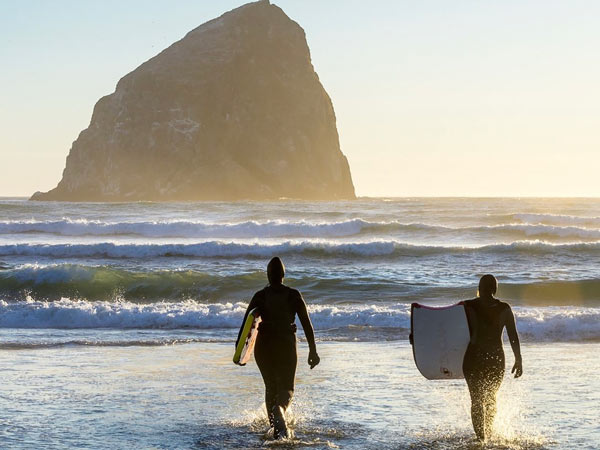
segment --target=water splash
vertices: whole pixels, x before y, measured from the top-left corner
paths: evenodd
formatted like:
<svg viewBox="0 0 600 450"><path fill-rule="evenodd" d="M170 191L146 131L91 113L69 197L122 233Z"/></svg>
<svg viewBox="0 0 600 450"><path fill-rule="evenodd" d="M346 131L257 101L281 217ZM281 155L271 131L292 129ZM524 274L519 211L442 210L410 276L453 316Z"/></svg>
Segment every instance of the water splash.
<svg viewBox="0 0 600 450"><path fill-rule="evenodd" d="M527 416L529 399L521 383L510 375L505 378L497 397L497 414L495 419L492 437L486 445L486 448L521 449L544 448L551 443L542 429L535 426L531 425L532 421L527 420Z"/></svg>

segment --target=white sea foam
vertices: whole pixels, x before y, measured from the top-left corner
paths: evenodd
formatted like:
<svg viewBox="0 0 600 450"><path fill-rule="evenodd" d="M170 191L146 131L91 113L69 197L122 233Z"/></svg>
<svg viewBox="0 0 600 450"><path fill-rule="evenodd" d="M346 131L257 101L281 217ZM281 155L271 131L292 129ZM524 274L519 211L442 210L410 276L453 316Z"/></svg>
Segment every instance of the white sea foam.
<svg viewBox="0 0 600 450"><path fill-rule="evenodd" d="M528 224L542 224L564 226L580 226L594 228L600 228L600 217L593 217L579 216L542 213L520 213L512 215L515 220Z"/></svg>
<svg viewBox="0 0 600 450"><path fill-rule="evenodd" d="M541 307L537 308L515 307L514 309L520 334L525 340L536 341L600 341L600 308L570 307Z"/></svg>
<svg viewBox="0 0 600 450"><path fill-rule="evenodd" d="M408 243L392 240L379 240L364 242L341 242L322 240L315 241L287 241L275 244L247 243L212 241L190 244L121 244L109 243L77 244L18 244L0 245L0 256L17 256L71 258L144 258L167 257L269 257L276 255L302 254L306 256L330 257L347 256L361 257L414 256L460 252L512 253L519 252L544 254L559 251L568 251L580 254L588 252L597 254L600 249L600 242L556 244L537 240L533 241L519 241L507 244L498 244L475 246L467 246L413 245Z"/></svg>
<svg viewBox="0 0 600 450"><path fill-rule="evenodd" d="M62 220L52 221L8 221L0 222L0 234L43 233L72 236L96 235L100 236L123 235L132 235L150 237L231 238L253 238L299 236L306 237L338 237L357 235L366 227L382 225L386 227L387 223L373 223L359 219L336 222L309 222L267 221L263 222L251 221L235 223L217 223L186 221L153 221L131 222L106 222L82 219L74 220L66 218Z"/></svg>
<svg viewBox="0 0 600 450"><path fill-rule="evenodd" d="M515 223L506 223L483 226L467 226L461 227L424 223L405 223L398 221L370 221L358 218L344 221L320 222L275 220L262 222L250 221L235 223L216 223L187 221L106 222L82 219L66 219L51 221L8 221L0 222L0 234L18 234L37 233L67 236L139 236L151 238L247 238L335 238L357 236L379 236L389 234L407 236L428 236L435 235L462 236L466 233L491 239L495 236L511 236L517 239L536 237L568 239L600 239L600 228L590 228L591 224L600 227L600 222L596 223L594 218L571 218L573 222L567 225L563 224L565 216L557 216L556 225L538 222L534 214L514 215Z"/></svg>
<svg viewBox="0 0 600 450"><path fill-rule="evenodd" d="M0 328L62 328L71 329L102 328L125 329L132 328L173 329L192 328L197 329L238 328L247 304L241 303L202 304L194 301L139 304L128 302L91 302L64 298L58 301L40 301L12 302L0 301ZM519 331L525 341L600 341L600 309L580 307L514 307ZM367 334L374 329L388 328L396 339L406 339L410 328L410 306L406 304L389 305L313 305L309 306L312 322L317 330L343 329L351 327L355 335Z"/></svg>
<svg viewBox="0 0 600 450"><path fill-rule="evenodd" d="M127 302L94 302L64 298L57 301L30 301L13 303L0 300L0 327L7 328L65 328L69 329L84 328L164 328L168 329L187 328L229 328L239 325L245 308L241 303L211 304L203 304L192 301L174 303L160 302L148 304L138 304Z"/></svg>
<svg viewBox="0 0 600 450"><path fill-rule="evenodd" d="M485 229L498 232L518 232L523 233L524 236L531 236L538 237L543 236L547 237L568 238L595 239L600 239L600 229L590 229L571 226L558 226L542 224L538 224L534 225L530 224L504 224L502 225L496 225L485 227ZM484 227L472 227L472 230L483 229Z"/></svg>
<svg viewBox="0 0 600 450"><path fill-rule="evenodd" d="M392 241L382 241L363 243L348 243L340 244L324 241L289 241L277 244L242 243L211 241L194 244L122 244L106 243L84 244L26 244L0 245L0 256L42 256L67 258L72 257L142 258L170 257L269 257L275 254L281 254L313 252L332 255L339 254L346 254L366 256L381 256L393 254L400 244Z"/></svg>

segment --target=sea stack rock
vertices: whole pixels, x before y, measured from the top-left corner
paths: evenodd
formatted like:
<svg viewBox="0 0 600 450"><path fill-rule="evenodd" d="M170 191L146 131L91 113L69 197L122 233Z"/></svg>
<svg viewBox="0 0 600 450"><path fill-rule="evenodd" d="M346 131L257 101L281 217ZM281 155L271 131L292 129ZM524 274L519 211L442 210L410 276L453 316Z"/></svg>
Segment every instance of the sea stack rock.
<svg viewBox="0 0 600 450"><path fill-rule="evenodd" d="M287 198L315 200L352 199L355 195L348 163L340 148L333 106L312 65L304 30L278 7L264 0L242 6L200 26L120 80L114 93L100 99L95 106L89 127L82 131L70 150L62 178L57 187L46 193L35 192L31 200L91 201L264 200Z"/></svg>

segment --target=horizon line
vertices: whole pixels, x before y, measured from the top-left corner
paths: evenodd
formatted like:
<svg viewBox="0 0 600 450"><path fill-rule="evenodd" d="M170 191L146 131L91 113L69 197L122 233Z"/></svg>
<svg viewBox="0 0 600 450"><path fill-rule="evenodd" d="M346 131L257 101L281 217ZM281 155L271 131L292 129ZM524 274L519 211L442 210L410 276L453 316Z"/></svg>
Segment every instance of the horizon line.
<svg viewBox="0 0 600 450"><path fill-rule="evenodd" d="M66 203L167 203L208 203L217 202L234 203L243 202L262 203L292 201L321 203L330 202L350 202L365 199L600 199L600 195L594 196L582 195L568 196L560 195L380 195L375 196L365 195L357 195L355 199L312 200L288 198L283 198L272 200L259 200L245 199L225 201L223 200L196 200L174 201L160 201L144 200L122 201L109 202L95 201L47 201L45 202ZM0 200L29 200L32 195L0 195Z"/></svg>

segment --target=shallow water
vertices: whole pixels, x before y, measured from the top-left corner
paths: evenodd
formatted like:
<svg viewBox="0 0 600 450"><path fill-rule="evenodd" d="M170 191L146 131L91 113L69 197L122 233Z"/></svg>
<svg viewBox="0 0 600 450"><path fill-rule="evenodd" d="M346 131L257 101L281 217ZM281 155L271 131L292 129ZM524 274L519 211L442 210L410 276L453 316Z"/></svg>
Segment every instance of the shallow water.
<svg viewBox="0 0 600 450"><path fill-rule="evenodd" d="M232 344L197 343L148 347L73 347L0 351L0 367L4 368L0 401L0 448L258 448L274 446L278 448L407 448L422 449L483 448L496 449L555 448L560 449L597 448L600 441L600 380L597 376L600 366L596 358L600 344L528 344L523 347L525 374L521 379L506 378L499 395L499 411L495 427L498 436L484 446L475 441L470 425L468 393L462 381L426 381L413 364L410 346L404 341L387 343L353 342L326 342L318 344L323 363L310 372L305 362L307 348L301 344L296 393L290 416L296 437L286 442L273 442L268 439L261 378L254 363L239 368L231 363ZM513 357L507 352L507 367Z"/></svg>

